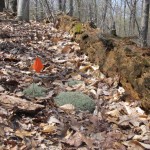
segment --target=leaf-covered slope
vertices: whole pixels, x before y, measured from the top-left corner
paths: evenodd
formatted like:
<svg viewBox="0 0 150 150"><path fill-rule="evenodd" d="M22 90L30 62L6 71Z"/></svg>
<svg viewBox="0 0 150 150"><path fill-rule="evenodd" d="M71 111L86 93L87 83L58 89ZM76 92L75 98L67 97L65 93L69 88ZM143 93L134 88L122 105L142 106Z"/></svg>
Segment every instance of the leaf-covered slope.
<svg viewBox="0 0 150 150"><path fill-rule="evenodd" d="M106 78L104 74L101 73L98 66L90 62L88 57L84 54L82 54L78 43L72 41L72 37L66 32L55 29L51 23L47 24L34 22L22 24L6 21L8 22L0 22L1 35L0 40L0 102L0 149L53 149L61 150L62 149L115 149L149 149L149 130L150 116L141 109L139 103L130 99L130 101L124 101L125 92L123 87L120 87L120 80L119 76ZM80 110L76 111L72 105L67 105L60 107L55 105L54 98L62 92L81 92L92 98L95 104L95 109L93 113L82 111ZM27 97L22 91L34 82L40 87L46 88L46 94L41 97ZM37 56L41 58L44 66L42 73L35 73L32 69L31 65ZM68 81L83 81L76 84L70 85Z"/></svg>

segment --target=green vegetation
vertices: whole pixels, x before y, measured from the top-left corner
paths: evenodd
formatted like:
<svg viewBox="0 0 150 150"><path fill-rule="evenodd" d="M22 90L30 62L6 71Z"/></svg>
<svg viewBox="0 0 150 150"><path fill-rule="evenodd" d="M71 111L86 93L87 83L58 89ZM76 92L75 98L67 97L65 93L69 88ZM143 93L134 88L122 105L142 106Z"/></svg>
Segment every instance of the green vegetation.
<svg viewBox="0 0 150 150"><path fill-rule="evenodd" d="M75 25L74 27L74 31L77 35L78 34L82 33L82 25L83 24L79 23Z"/></svg>
<svg viewBox="0 0 150 150"><path fill-rule="evenodd" d="M33 97L40 97L45 96L45 93L46 89L45 89L42 87L41 87L34 83L32 83L28 88L23 91L23 92L26 96Z"/></svg>
<svg viewBox="0 0 150 150"><path fill-rule="evenodd" d="M78 84L82 84L83 82L84 81L76 80L69 80L68 83L69 86L73 86Z"/></svg>
<svg viewBox="0 0 150 150"><path fill-rule="evenodd" d="M89 110L87 111L93 112L95 108L95 104L93 100L88 96L80 92L63 92L61 93L57 96L56 96L54 100L55 100L56 104L59 106L61 106L65 104L70 104L74 105L76 109L84 111Z"/></svg>

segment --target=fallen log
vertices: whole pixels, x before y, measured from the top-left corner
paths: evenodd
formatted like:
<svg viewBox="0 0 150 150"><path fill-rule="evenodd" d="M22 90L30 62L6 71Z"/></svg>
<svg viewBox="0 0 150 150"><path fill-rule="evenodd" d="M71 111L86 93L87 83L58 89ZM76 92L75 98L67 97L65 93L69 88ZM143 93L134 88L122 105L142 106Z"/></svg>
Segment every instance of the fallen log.
<svg viewBox="0 0 150 150"><path fill-rule="evenodd" d="M11 109L16 108L21 111L28 112L32 112L43 109L44 107L44 106L40 104L36 104L30 101L28 101L24 99L23 99L13 96L2 94L0 96L0 102L1 106L7 109Z"/></svg>

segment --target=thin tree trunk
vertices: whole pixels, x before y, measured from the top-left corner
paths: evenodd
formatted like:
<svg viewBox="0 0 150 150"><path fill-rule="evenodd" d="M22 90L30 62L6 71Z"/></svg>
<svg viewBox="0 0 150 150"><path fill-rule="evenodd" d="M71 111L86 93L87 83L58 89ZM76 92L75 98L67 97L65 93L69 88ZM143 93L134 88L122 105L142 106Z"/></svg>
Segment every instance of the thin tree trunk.
<svg viewBox="0 0 150 150"><path fill-rule="evenodd" d="M95 13L94 18L95 16L94 20L97 26L97 17L98 13L97 2L98 1L94 0L94 5Z"/></svg>
<svg viewBox="0 0 150 150"><path fill-rule="evenodd" d="M108 5L108 0L105 0L104 3L104 7L102 16L102 20L101 25L102 23L101 27L103 33L105 29L105 22L107 13Z"/></svg>
<svg viewBox="0 0 150 150"><path fill-rule="evenodd" d="M72 16L73 16L74 9L73 4L73 0L70 0L69 6L70 8L69 7L70 11L69 9L69 15Z"/></svg>
<svg viewBox="0 0 150 150"><path fill-rule="evenodd" d="M36 21L38 21L38 0L35 0L35 5L36 13L35 11L36 15Z"/></svg>
<svg viewBox="0 0 150 150"><path fill-rule="evenodd" d="M135 19L135 23L136 23L139 35L140 35L140 28L136 18ZM128 0L126 0L128 6L131 12L131 7L130 6Z"/></svg>
<svg viewBox="0 0 150 150"><path fill-rule="evenodd" d="M126 1L124 1L124 34L126 37Z"/></svg>
<svg viewBox="0 0 150 150"><path fill-rule="evenodd" d="M44 8L42 3L41 0L39 0L40 10L40 20L43 20L44 18Z"/></svg>
<svg viewBox="0 0 150 150"><path fill-rule="evenodd" d="M5 8L8 9L9 9L9 0L4 0L5 4Z"/></svg>
<svg viewBox="0 0 150 150"><path fill-rule="evenodd" d="M5 3L4 0L0 0L0 12L2 12L5 7Z"/></svg>
<svg viewBox="0 0 150 150"><path fill-rule="evenodd" d="M17 0L9 0L9 8L11 11L16 13L17 11ZM20 0L18 0L18 1L19 1Z"/></svg>
<svg viewBox="0 0 150 150"><path fill-rule="evenodd" d="M144 0L143 8L143 12L141 24L141 28L140 37L141 47L146 47L147 46L147 42L148 28L149 14L149 7L150 3L149 0Z"/></svg>
<svg viewBox="0 0 150 150"><path fill-rule="evenodd" d="M63 3L63 12L66 12L66 0L64 0Z"/></svg>
<svg viewBox="0 0 150 150"><path fill-rule="evenodd" d="M18 20L23 21L27 21L28 23L29 19L29 0L18 0L18 4L17 15Z"/></svg>
<svg viewBox="0 0 150 150"><path fill-rule="evenodd" d="M49 17L51 21L55 22L55 20L51 9L49 5L49 2L46 0L45 1L48 11L48 17L49 15L48 19Z"/></svg>
<svg viewBox="0 0 150 150"><path fill-rule="evenodd" d="M77 0L78 10L79 20L81 20L81 0Z"/></svg>
<svg viewBox="0 0 150 150"><path fill-rule="evenodd" d="M89 20L92 21L93 21L92 8L91 4L89 4Z"/></svg>
<svg viewBox="0 0 150 150"><path fill-rule="evenodd" d="M59 0L59 10L62 11L62 0Z"/></svg>
<svg viewBox="0 0 150 150"><path fill-rule="evenodd" d="M136 20L136 10L137 0L134 0L133 3L132 9L133 7L132 12L132 30L133 30L132 34L136 33L135 32L135 28Z"/></svg>

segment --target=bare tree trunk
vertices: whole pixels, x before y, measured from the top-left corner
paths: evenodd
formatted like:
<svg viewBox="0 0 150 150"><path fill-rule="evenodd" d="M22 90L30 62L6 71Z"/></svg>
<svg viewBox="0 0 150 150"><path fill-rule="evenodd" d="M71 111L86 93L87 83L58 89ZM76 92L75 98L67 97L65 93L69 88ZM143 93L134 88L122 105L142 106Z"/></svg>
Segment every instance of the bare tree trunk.
<svg viewBox="0 0 150 150"><path fill-rule="evenodd" d="M131 36L132 8L130 7L130 17L129 17L129 26L128 27L129 30L128 31L129 34L128 35ZM130 5L129 5L130 6Z"/></svg>
<svg viewBox="0 0 150 150"><path fill-rule="evenodd" d="M4 0L0 0L0 12L2 12L5 7L5 3Z"/></svg>
<svg viewBox="0 0 150 150"><path fill-rule="evenodd" d="M9 0L9 8L11 11L16 13L17 11L17 0ZM18 1L19 1L20 0L18 0Z"/></svg>
<svg viewBox="0 0 150 150"><path fill-rule="evenodd" d="M147 42L148 28L149 14L149 7L150 3L149 0L144 0L143 7L143 13L142 17L141 26L140 39L141 47L146 47L147 46Z"/></svg>
<svg viewBox="0 0 150 150"><path fill-rule="evenodd" d="M124 34L126 37L126 1L124 1Z"/></svg>
<svg viewBox="0 0 150 150"><path fill-rule="evenodd" d="M39 0L40 10L40 20L43 20L44 18L44 8L42 3L41 0Z"/></svg>
<svg viewBox="0 0 150 150"><path fill-rule="evenodd" d="M69 9L69 15L72 16L73 16L74 9L73 4L73 0L70 0L69 6L70 8L69 7L70 11Z"/></svg>
<svg viewBox="0 0 150 150"><path fill-rule="evenodd" d="M136 18L135 17L135 22L137 26L138 32L140 35L140 30L138 22ZM131 6L129 4L128 0L126 0L128 6L130 10L131 11L132 11Z"/></svg>
<svg viewBox="0 0 150 150"><path fill-rule="evenodd" d="M5 4L5 8L8 9L9 9L9 0L4 0Z"/></svg>
<svg viewBox="0 0 150 150"><path fill-rule="evenodd" d="M92 7L90 3L89 6L89 21L93 21L93 20Z"/></svg>
<svg viewBox="0 0 150 150"><path fill-rule="evenodd" d="M101 27L103 33L105 29L105 22L107 13L108 5L108 0L105 0L104 3L104 7L102 16L102 20L101 25L102 23Z"/></svg>
<svg viewBox="0 0 150 150"><path fill-rule="evenodd" d="M109 26L110 32L110 34L114 36L117 36L116 29L116 25L114 17L113 13L114 15L113 11L114 12L113 6L112 2L113 4L112 0L108 0L108 2L107 0L108 4L107 8L109 5L109 13L108 11L109 17L109 19L110 23L109 21L110 26L109 24L110 28ZM122 4L122 0L121 0L121 4ZM122 16L121 13L120 16Z"/></svg>
<svg viewBox="0 0 150 150"><path fill-rule="evenodd" d="M81 0L77 0L78 10L79 20L81 20Z"/></svg>
<svg viewBox="0 0 150 150"><path fill-rule="evenodd" d="M53 14L53 13L50 6L49 7L49 2L46 0L45 1L45 2L48 12L48 17L52 22L56 22L55 21Z"/></svg>
<svg viewBox="0 0 150 150"><path fill-rule="evenodd" d="M59 0L59 10L62 11L62 0Z"/></svg>
<svg viewBox="0 0 150 150"><path fill-rule="evenodd" d="M36 19L37 22L38 20L38 0L35 0L35 11L36 15L35 13Z"/></svg>
<svg viewBox="0 0 150 150"><path fill-rule="evenodd" d="M131 0L130 3L130 16L129 27L129 31L130 35L134 35L135 30L136 18L136 8L137 0ZM129 5L129 2L128 3Z"/></svg>
<svg viewBox="0 0 150 150"><path fill-rule="evenodd" d="M98 11L96 10L98 10L97 6L97 2L98 1L94 0L94 5L95 13L94 18L95 16L94 20L97 26L97 19Z"/></svg>
<svg viewBox="0 0 150 150"><path fill-rule="evenodd" d="M26 21L28 22L29 20L29 0L18 0L18 4L17 15L18 20L23 21L21 20Z"/></svg>
<svg viewBox="0 0 150 150"><path fill-rule="evenodd" d="M63 3L63 12L66 12L66 0L64 0Z"/></svg>
<svg viewBox="0 0 150 150"><path fill-rule="evenodd" d="M136 10L137 4L137 0L134 0L132 6L132 30L133 30L132 34L136 33L135 32L135 28L136 20Z"/></svg>

